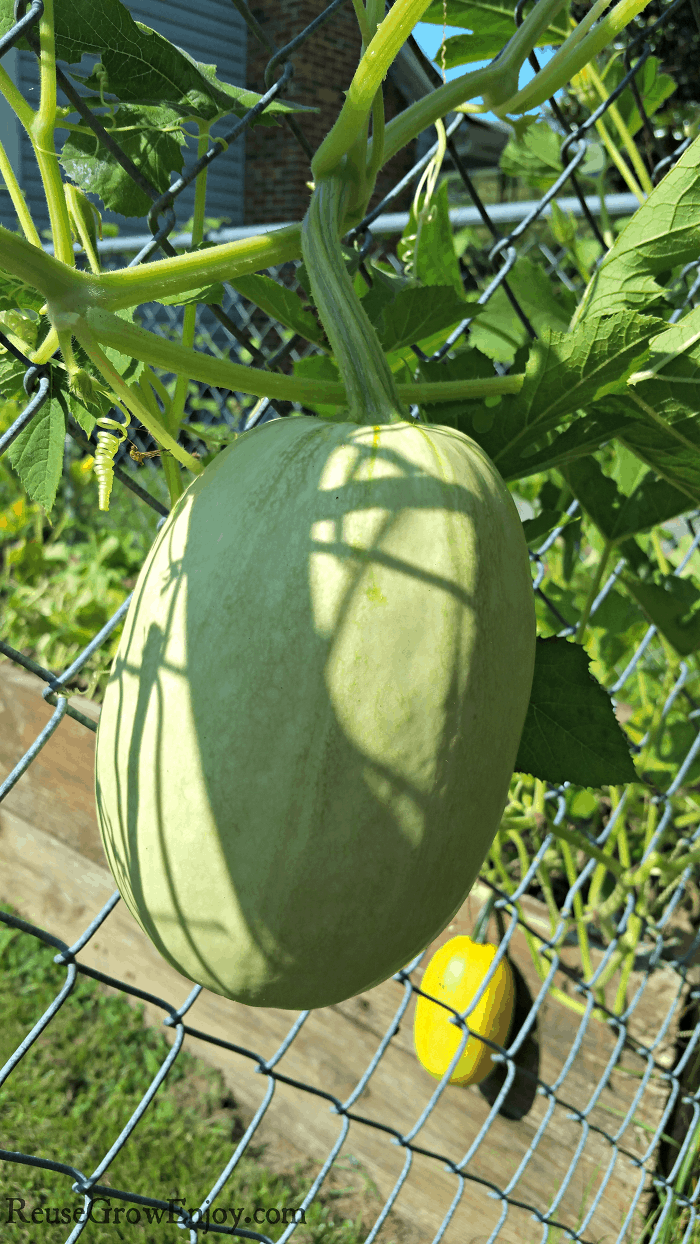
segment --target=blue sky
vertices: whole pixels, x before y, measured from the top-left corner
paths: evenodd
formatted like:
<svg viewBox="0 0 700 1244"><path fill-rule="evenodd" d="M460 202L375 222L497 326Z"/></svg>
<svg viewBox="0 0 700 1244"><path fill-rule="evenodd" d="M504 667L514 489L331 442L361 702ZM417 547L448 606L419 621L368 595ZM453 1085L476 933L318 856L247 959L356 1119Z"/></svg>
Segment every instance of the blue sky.
<svg viewBox="0 0 700 1244"><path fill-rule="evenodd" d="M440 68L436 60L442 40L443 31L441 26L425 23L418 23L414 29L413 34L422 51ZM446 71L446 77L448 81L469 70L474 70L486 66L490 61L483 61ZM521 71L519 82L520 89L526 85L535 76L532 68L527 61ZM552 49L538 49L536 54L541 65L545 65L554 53ZM447 26L445 33L447 38L460 33L465 33L460 29ZM486 120L497 120L492 113L481 114Z"/></svg>

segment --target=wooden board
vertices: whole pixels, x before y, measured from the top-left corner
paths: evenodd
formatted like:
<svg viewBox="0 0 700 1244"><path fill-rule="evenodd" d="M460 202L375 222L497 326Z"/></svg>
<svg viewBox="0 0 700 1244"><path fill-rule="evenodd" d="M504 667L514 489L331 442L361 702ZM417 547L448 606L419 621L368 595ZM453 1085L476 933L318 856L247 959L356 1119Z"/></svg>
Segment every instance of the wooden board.
<svg viewBox="0 0 700 1244"><path fill-rule="evenodd" d="M353 1094L389 1028L398 1026L380 1062L348 1110L366 1122L353 1119L338 1159L354 1158L374 1184L382 1201L390 1196L405 1166L408 1149L395 1141L397 1133L431 1156L416 1152L379 1240L432 1241L460 1188L461 1197L442 1239L449 1244L485 1244L506 1209L498 1240L506 1244L536 1244L543 1230L532 1210L544 1215L555 1202L555 1221L577 1229L604 1189L582 1237L590 1241L616 1241L645 1169L639 1166L665 1106L667 1085L652 1078L613 1148L606 1136L621 1127L638 1091L646 1060L626 1052L611 1069L617 1034L592 1018L582 1030L578 1014L544 995L528 1056L539 1060L539 1078L554 1091L535 1095L530 1110L519 1120L495 1114L477 1148L473 1147L492 1110L478 1087L447 1086L421 1128L415 1128L438 1084L418 1064L411 1041L415 995L393 979L344 1003L312 1012L274 1069L278 1073L344 1101ZM94 734L67 716L0 808L0 900L14 904L24 918L73 944L115 889L102 850L95 818L93 788ZM180 1006L192 985L164 962L121 901L79 955L79 961ZM342 1120L327 1098L276 1079L274 1095L256 1137L277 1151L323 1162L341 1134ZM185 1017L189 1026L271 1059L298 1017L294 1012L245 1007L204 990ZM14 767L54 711L40 698L44 683L7 662L0 663L0 781ZM670 968L661 968L645 983L642 973L632 973L628 995L644 987L628 1026L632 1038L654 1046L657 1066L672 1066L678 1007L662 1038L656 1039L679 991L679 978ZM256 1060L187 1035L185 1047L220 1069L246 1119L251 1119L268 1089L268 1077L256 1073ZM418 986L431 953L451 935L470 932L488 890L478 884L448 929L433 944L412 978ZM542 985L520 927L510 942L511 957L534 998ZM549 922L544 905L526 897L523 904L529 927L549 936ZM77 696L72 702L97 721L100 710ZM562 960L575 970L578 952L575 944L562 951ZM553 981L576 999L573 983L559 971ZM162 1024L163 1011L148 1005L146 1022ZM491 1194L507 1188L511 1206ZM445 1166L450 1161L466 1178Z"/></svg>

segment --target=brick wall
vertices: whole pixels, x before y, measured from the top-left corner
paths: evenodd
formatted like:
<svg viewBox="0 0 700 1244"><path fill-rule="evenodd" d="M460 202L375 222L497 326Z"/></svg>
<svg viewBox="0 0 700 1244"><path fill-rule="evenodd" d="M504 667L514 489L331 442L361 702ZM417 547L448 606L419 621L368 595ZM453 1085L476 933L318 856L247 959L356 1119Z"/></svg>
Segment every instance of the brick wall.
<svg viewBox="0 0 700 1244"><path fill-rule="evenodd" d="M293 55L294 77L285 98L319 108L318 114L301 114L299 121L313 151L317 149L339 112L359 59L360 39L353 7L349 0ZM308 159L287 126L283 125L247 131L245 173L245 223L256 224L300 220L305 212L310 192L306 184L311 178ZM265 6L251 4L253 13L277 48L284 47L326 8L325 0L266 0ZM415 163L415 142L396 155L380 174L372 203L377 202ZM264 73L270 54L251 33L248 38L247 83L249 89L264 92ZM388 77L384 84L386 119L390 119L405 107L404 98ZM391 210L405 209L412 198L410 189Z"/></svg>

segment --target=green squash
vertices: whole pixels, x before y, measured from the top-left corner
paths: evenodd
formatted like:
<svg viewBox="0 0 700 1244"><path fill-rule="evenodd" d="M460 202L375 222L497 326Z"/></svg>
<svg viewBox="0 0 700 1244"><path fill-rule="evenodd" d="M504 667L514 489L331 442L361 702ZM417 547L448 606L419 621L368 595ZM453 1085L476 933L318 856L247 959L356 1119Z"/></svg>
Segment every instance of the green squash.
<svg viewBox="0 0 700 1244"><path fill-rule="evenodd" d="M370 988L402 968L443 930L468 895L500 822L529 700L535 652L535 610L527 547L514 501L481 447L451 428L402 423L371 427L301 416L277 420L245 434L213 460L181 497L156 538L138 579L102 707L96 747L96 797L102 839L111 870L126 905L166 960L190 979L223 996L254 1006L302 1009L331 1005Z"/></svg>

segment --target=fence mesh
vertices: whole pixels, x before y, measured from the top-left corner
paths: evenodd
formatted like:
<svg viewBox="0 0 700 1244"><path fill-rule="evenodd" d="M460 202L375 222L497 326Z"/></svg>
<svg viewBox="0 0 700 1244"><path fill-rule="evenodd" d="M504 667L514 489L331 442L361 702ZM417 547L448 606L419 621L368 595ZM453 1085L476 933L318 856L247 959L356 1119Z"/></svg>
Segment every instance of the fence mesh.
<svg viewBox="0 0 700 1244"><path fill-rule="evenodd" d="M342 1100L322 1083L303 1083L285 1074L283 1060L312 1016L293 1017L283 1042L271 1056L191 1027L187 1016L201 991L197 986L184 998L162 1000L86 966L80 954L100 929L107 929L120 896L116 892L72 946L13 915L0 912L3 922L56 949L55 963L65 967L65 985L0 1072L1 1087L70 998L80 973L161 1009L175 1040L134 1113L94 1170L81 1172L68 1162L0 1149L3 1162L41 1166L65 1176L67 1188L84 1196L84 1217L70 1229L69 1244L91 1229L89 1207L105 1195L129 1207L171 1208L169 1201L105 1183L103 1178L147 1110L190 1035L234 1050L267 1080L258 1109L221 1172L211 1172L211 1191L198 1208L177 1204L178 1225L196 1242L204 1232L268 1241L265 1231L228 1225L215 1217L229 1179L253 1141L280 1082L322 1100L337 1117L337 1137L299 1209L307 1211L358 1130L367 1129L402 1153L403 1166L365 1241L394 1238L392 1210L400 1212L410 1182L421 1161L448 1178L444 1217L432 1239L466 1239L457 1209L489 1202L492 1226L478 1241L567 1238L591 1244L600 1237L600 1208L615 1200L616 1235L606 1222L606 1238L629 1239L654 1206L663 1208L648 1232L651 1244L663 1237L675 1187L684 1241L694 1238L697 1191L677 1178L695 1152L700 1114L700 1080L695 1071L700 1034L700 995L692 971L697 942L693 868L688 868L660 895L626 970L616 958L638 913L635 893L610 913L607 929L589 928L583 957L576 921L581 894L590 890L600 856L634 831L640 810L630 789L610 799L605 820L595 823L566 785L547 788L538 813L527 780L514 780L502 830L480 880L481 920L498 924L499 960L524 938L538 971L536 985L519 974L516 1021L506 1050L495 1049L496 1069L481 1087L482 1115L465 1151L456 1152L450 1132L430 1130L446 1098L448 1073L420 1103L397 1088L392 1117L376 1117L363 1105L418 991L420 957L395 976L395 1012L353 1090ZM607 100L577 126L566 122L555 99L548 102L561 139L562 174L534 204L513 206L507 233L482 201L454 143L462 116L450 119L447 138L454 170L491 241L481 244L477 283L481 305L503 290L530 339L536 332L508 282L517 257L538 249L548 278L579 294L583 288L563 246L555 250L539 229L549 202L574 195L604 255L606 239L577 178L587 134L630 84L646 131L651 127L634 77L654 50L654 38L680 5L677 0L640 34L628 33L623 79ZM673 831L687 847L700 833L688 834L676 798L698 780L698 670L693 658L676 664L653 626L643 627L634 654L607 690L624 722L625 697L649 674L665 689L653 729L685 740L683 757L648 798L644 860ZM228 288L223 306L198 308L198 346L211 352L281 370L315 349ZM68 715L95 732L95 722L68 703L66 688L122 623L130 597L59 676L2 642L1 653L46 681L45 700L55 708L51 720L0 788L0 800L9 793ZM291 413L295 406L192 385L187 415L233 433ZM150 240L129 253L126 241L103 247L103 262L141 263L158 250L171 255L177 196L223 148L217 143L160 197L151 190ZM549 576L562 525L558 525L530 556L540 624L550 633L569 637L578 629L571 605ZM343 1L336 0L269 61L264 99L226 135L230 142L286 87L296 53ZM434 147L353 232L364 259L381 257L401 271L392 237L375 229L405 185L415 185ZM27 407L0 441L4 453L47 400L47 378L25 359ZM157 468L146 463L143 488L126 468L124 446L117 457L116 487L125 486L164 518L167 509L156 495ZM549 1011L546 1031L540 1021L548 998L556 995L572 1019L567 1045L542 1074L548 1040L556 1038ZM673 573L680 577L700 543L695 513L676 523L675 544L685 552ZM672 323L697 304L698 262L680 275ZM179 309L149 305L139 309L143 324L167 335L179 329ZM588 837L592 854L565 855L551 826L574 825ZM39 20L41 4L16 7L17 26L0 43L0 56ZM598 589L589 617L601 616L611 600L625 559L620 560ZM569 1121L569 1137L554 1190L543 1168L561 1145L560 1119ZM566 1197L584 1168L596 1176L573 1217ZM691 141L685 137L649 170L655 185ZM465 320L432 358L442 361L471 324ZM270 274L297 289L294 263ZM96 446L73 424L70 437L88 453ZM299 1215L276 1238L287 1241L299 1228ZM592 1051L598 1060L588 1078L579 1076ZM507 1130L524 1117L532 1121L529 1132ZM255 38L262 29L238 2ZM629 747L638 755L649 740L648 735ZM136 451L148 452L148 442L135 435ZM83 101L83 118L100 132ZM619 1077L624 1070L629 1091L620 1093ZM459 1020L465 1043L469 1013ZM544 900L549 923L536 916ZM192 447L207 446L192 433ZM579 513L574 500L566 517ZM521 24L522 0L514 13Z"/></svg>

